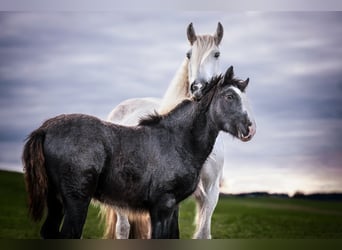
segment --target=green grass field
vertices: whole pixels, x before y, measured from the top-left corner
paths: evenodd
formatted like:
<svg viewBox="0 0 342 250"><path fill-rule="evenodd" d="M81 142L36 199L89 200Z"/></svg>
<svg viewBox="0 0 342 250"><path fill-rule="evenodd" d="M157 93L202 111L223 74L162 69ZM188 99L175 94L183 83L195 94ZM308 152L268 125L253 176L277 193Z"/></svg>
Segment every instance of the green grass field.
<svg viewBox="0 0 342 250"><path fill-rule="evenodd" d="M323 239L342 239L342 202L313 201L294 199L268 198L242 198L230 197L228 198L221 198L215 211L212 221L212 234L213 238L225 239L229 238L246 239L268 239L272 238L283 239L294 239L298 238L313 239L319 238ZM23 176L22 174L6 172L0 171L0 193L1 197L0 214L0 238L5 239L26 239L39 238L40 225L30 221L27 215L26 198ZM181 238L191 238L192 234L194 230L193 221L194 210L195 206L194 202L191 198L181 203L180 222ZM103 225L100 221L98 215L98 208L91 206L88 215L82 238L101 238L103 229Z"/></svg>

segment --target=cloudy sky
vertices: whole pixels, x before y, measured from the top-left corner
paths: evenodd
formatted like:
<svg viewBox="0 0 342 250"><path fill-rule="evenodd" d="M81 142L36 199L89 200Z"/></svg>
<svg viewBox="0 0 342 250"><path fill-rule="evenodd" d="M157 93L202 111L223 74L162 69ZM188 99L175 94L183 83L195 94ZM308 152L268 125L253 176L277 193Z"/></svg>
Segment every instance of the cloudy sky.
<svg viewBox="0 0 342 250"><path fill-rule="evenodd" d="M342 12L246 12L148 11L129 11L92 12L0 12L0 169L22 171L20 158L25 137L46 119L62 113L86 113L105 119L108 113L123 100L135 97L162 97L167 87L189 48L185 31L187 25L193 21L196 33L214 33L218 20L224 25L224 36L221 46L221 71L233 64L237 76L244 79L250 76L250 84L247 90L257 123L257 133L252 141L245 144L224 134L226 150L224 191L235 193L249 191L285 192L292 194L296 191L312 192L342 191L342 28Z"/></svg>

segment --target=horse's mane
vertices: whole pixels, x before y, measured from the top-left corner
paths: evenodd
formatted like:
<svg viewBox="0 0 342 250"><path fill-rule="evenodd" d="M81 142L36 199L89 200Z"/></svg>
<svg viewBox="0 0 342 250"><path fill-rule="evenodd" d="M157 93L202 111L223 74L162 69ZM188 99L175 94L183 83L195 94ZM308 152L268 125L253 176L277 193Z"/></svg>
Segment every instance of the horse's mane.
<svg viewBox="0 0 342 250"><path fill-rule="evenodd" d="M144 125L142 126L148 125L146 126L156 125L160 123L161 121L167 117L172 116L175 112L183 107L188 105L189 104L193 102L187 98L180 103L173 109L167 113L165 114L158 114L155 110L154 112L143 117L139 119L139 125Z"/></svg>
<svg viewBox="0 0 342 250"><path fill-rule="evenodd" d="M213 94L216 90L218 86L220 81L222 80L224 76L221 73L220 75L214 76L213 76L206 86L202 91L203 92L203 96L202 96L201 100L207 96L209 92L213 92Z"/></svg>
<svg viewBox="0 0 342 250"><path fill-rule="evenodd" d="M170 116L171 116L179 110L188 105L196 101L201 107L196 111L200 113L207 110L211 103L216 93L219 88L226 85L237 86L241 80L237 78L233 78L227 81L224 81L224 75L220 74L220 75L212 77L212 78L207 85L203 90L203 97L199 100L193 100L185 99L167 114L159 114L155 111L153 113L143 117L140 119L139 124L145 126L145 125L150 126L159 124L162 120Z"/></svg>
<svg viewBox="0 0 342 250"><path fill-rule="evenodd" d="M189 62L188 58L184 58L184 60L173 79L172 80L165 93L158 109L158 113L162 114L166 114L175 107L179 103L183 100L189 98L188 89L188 66Z"/></svg>
<svg viewBox="0 0 342 250"><path fill-rule="evenodd" d="M228 80L223 80L225 75L221 74L220 75L212 77L208 84L207 84L206 88L202 90L203 92L203 97L200 99L203 99L210 94L207 94L210 92L215 93L218 87L219 86L223 86L227 85L236 87L240 89L239 83L240 83L244 80L235 77L232 74L232 79ZM242 89L241 91L243 91Z"/></svg>
<svg viewBox="0 0 342 250"><path fill-rule="evenodd" d="M189 62L188 58L184 58L184 60L173 79L170 84L163 98L158 110L158 113L162 114L166 114L175 107L178 106L176 105L185 99L191 98L188 91L189 87L188 76L188 66ZM213 47L216 46L215 37L211 35L197 35L195 43L198 49L198 54L202 54L203 52L208 50Z"/></svg>
<svg viewBox="0 0 342 250"><path fill-rule="evenodd" d="M222 81L224 77L221 73L220 75L212 77L212 78L204 89L202 90L203 94L202 98L199 100L198 101L201 105L202 108L197 111L201 112L204 108L204 110L208 110L207 109L211 103L220 84L221 84L221 79Z"/></svg>
<svg viewBox="0 0 342 250"><path fill-rule="evenodd" d="M155 110L154 112L143 117L139 120L139 125L148 126L155 125L159 124L161 120L165 119L166 117L170 116L178 110L192 102L196 101L197 100L193 100L185 99L180 103L173 109L167 113L165 114L158 114ZM205 97L209 95L212 97L206 102L210 102L207 104L209 105L216 90L218 83L222 78L222 75L220 75L212 78L212 79L204 90L204 96L197 102L205 102L206 98ZM214 93L211 95L208 93L210 92Z"/></svg>
<svg viewBox="0 0 342 250"><path fill-rule="evenodd" d="M159 114L155 111L151 114L149 114L141 118L140 119L138 124L141 125L145 126L145 125L149 126L158 124L162 119L163 117L164 116Z"/></svg>

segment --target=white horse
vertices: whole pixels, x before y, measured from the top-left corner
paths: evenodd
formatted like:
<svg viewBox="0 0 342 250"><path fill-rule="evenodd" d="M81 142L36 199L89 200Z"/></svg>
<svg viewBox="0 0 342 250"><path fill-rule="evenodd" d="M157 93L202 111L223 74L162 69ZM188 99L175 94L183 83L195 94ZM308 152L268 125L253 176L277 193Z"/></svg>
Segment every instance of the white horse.
<svg viewBox="0 0 342 250"><path fill-rule="evenodd" d="M219 46L223 36L223 27L219 22L217 28L215 35L197 35L191 22L187 28L187 35L191 48L164 95L163 99L151 98L146 98L130 99L122 102L112 110L108 117L108 121L119 124L126 125L137 125L140 118L157 110L159 114L163 114L167 113L183 100L194 96L201 91L202 86L208 82L212 77L219 74L219 59L220 55ZM211 238L211 218L218 201L219 193L219 188L222 176L222 172L224 161L224 149L222 140L219 136L211 154L202 169L200 181L194 195L197 205L196 217L195 221L196 225L196 231L193 237L196 238L207 239ZM148 214L135 214L115 208L102 206L102 213L105 217L106 229L105 238L150 238L150 222Z"/></svg>

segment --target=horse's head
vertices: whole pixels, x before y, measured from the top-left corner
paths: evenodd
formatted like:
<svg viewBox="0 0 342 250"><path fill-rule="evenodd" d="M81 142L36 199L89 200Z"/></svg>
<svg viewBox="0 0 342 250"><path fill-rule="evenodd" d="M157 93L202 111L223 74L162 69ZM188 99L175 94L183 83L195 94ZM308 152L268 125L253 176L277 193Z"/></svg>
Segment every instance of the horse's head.
<svg viewBox="0 0 342 250"><path fill-rule="evenodd" d="M219 59L220 55L219 46L223 36L223 28L220 22L217 27L215 35L196 35L194 28L191 22L187 28L187 36L189 41L191 45L191 49L187 53L187 58L189 59L188 70L189 92L191 96L198 98L202 96L202 90L208 83L211 78L219 74Z"/></svg>
<svg viewBox="0 0 342 250"><path fill-rule="evenodd" d="M224 75L214 78L209 84L209 86L214 85L213 89L207 91L212 93L204 94L211 96L210 113L211 118L217 125L219 129L229 133L243 141L248 141L253 137L256 132L256 124L249 106L246 94L246 88L249 82L249 77L245 81L234 78L233 66L230 66Z"/></svg>

